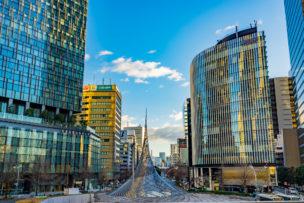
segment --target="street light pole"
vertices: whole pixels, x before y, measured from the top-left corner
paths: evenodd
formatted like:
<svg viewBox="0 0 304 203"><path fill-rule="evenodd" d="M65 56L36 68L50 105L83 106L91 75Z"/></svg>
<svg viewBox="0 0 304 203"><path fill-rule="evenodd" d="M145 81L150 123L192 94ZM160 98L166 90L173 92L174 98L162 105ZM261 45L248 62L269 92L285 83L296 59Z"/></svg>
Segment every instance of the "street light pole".
<svg viewBox="0 0 304 203"><path fill-rule="evenodd" d="M16 185L17 189L17 193L19 190L19 184L20 174L20 170L19 172L21 165L19 164L14 167L15 168L17 169L17 181Z"/></svg>

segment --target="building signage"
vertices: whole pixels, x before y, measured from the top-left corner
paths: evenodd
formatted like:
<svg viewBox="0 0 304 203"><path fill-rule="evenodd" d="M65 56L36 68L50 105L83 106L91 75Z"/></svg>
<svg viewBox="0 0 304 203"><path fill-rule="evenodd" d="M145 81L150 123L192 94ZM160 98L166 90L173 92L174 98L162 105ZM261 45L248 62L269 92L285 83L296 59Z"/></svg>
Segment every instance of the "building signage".
<svg viewBox="0 0 304 203"><path fill-rule="evenodd" d="M187 140L182 138L179 138L178 140L178 144L179 148L187 148Z"/></svg>
<svg viewBox="0 0 304 203"><path fill-rule="evenodd" d="M98 90L96 91L108 90L112 90L112 86L110 85L86 85L83 87L83 91L94 91Z"/></svg>
<svg viewBox="0 0 304 203"><path fill-rule="evenodd" d="M97 91L110 90L112 90L112 85L97 85Z"/></svg>

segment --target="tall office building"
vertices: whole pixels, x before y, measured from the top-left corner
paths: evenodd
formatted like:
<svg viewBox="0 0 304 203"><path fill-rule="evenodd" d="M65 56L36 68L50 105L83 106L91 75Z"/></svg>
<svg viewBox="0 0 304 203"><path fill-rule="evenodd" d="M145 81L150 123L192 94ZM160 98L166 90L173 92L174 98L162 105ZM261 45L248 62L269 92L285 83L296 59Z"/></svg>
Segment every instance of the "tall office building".
<svg viewBox="0 0 304 203"><path fill-rule="evenodd" d="M275 149L275 154L276 164L282 166L291 167L295 167L299 165L299 150L297 138L297 127L295 109L293 89L293 82L292 78L288 77L278 77L270 79L270 89L271 101L273 124L274 134L276 146Z"/></svg>
<svg viewBox="0 0 304 203"><path fill-rule="evenodd" d="M297 128L295 109L293 89L293 82L292 78L288 77L278 77L276 78L271 78L270 81L270 87L271 103L273 119L274 138L279 133L281 129L284 129Z"/></svg>
<svg viewBox="0 0 304 203"><path fill-rule="evenodd" d="M165 152L159 152L159 157L161 158L162 162L166 162L166 156Z"/></svg>
<svg viewBox="0 0 304 203"><path fill-rule="evenodd" d="M132 126L124 127L125 130L133 130L135 131L136 141L136 164L140 159L140 157L142 152L144 136L143 132L143 128L140 124L139 126Z"/></svg>
<svg viewBox="0 0 304 203"><path fill-rule="evenodd" d="M192 140L191 123L191 102L190 98L187 98L184 104L183 113L184 127L185 137L187 140L188 158L188 164L191 168L192 164Z"/></svg>
<svg viewBox="0 0 304 203"><path fill-rule="evenodd" d="M179 160L179 164L182 165L188 165L188 154L187 139L185 138L178 138L177 141L178 148Z"/></svg>
<svg viewBox="0 0 304 203"><path fill-rule="evenodd" d="M192 145L193 165L200 167L196 170L195 175L205 174L206 170L209 176L208 187L213 190L217 181L222 185L242 185L242 177L238 177L247 165L259 166L265 166L272 178L275 168L270 166L275 163L274 156L274 146L271 110L268 72L266 50L266 44L264 32L258 32L257 27L255 26L240 31L236 26L236 31L232 34L218 41L216 45L205 50L197 55L193 60L191 65L190 74L191 87ZM220 175L214 176L212 175L219 172L214 169L209 167L217 167L222 170L222 179L213 180ZM255 185L254 177L252 177L246 183L250 185ZM260 184L267 184L268 178L262 180L258 180ZM264 167L260 167L261 170L265 170Z"/></svg>
<svg viewBox="0 0 304 203"><path fill-rule="evenodd" d="M96 130L96 133L101 136L101 156L100 158L102 170L107 179L111 179L115 178L119 176L120 147L121 116L121 95L116 85L86 85L83 87L82 112L78 116L77 120L81 123L82 122Z"/></svg>
<svg viewBox="0 0 304 203"><path fill-rule="evenodd" d="M176 144L170 144L170 158L171 166L174 166L178 164L179 160L179 154L178 145Z"/></svg>
<svg viewBox="0 0 304 203"><path fill-rule="evenodd" d="M82 173L91 173L96 175L100 171L99 164L99 149L100 143L99 136L94 133L83 128L74 128L72 114L80 111L84 64L87 8L87 0L55 0L33 1L9 0L11 1L0 1L0 149L0 174L16 174L17 167L20 174L19 188L14 187L15 179L11 180L0 178L1 187L20 189L26 192L33 191L35 176L43 175L44 181L43 190L59 190L73 185L77 182L85 182Z"/></svg>
<svg viewBox="0 0 304 203"><path fill-rule="evenodd" d="M50 116L60 113L64 114L66 117L76 111L80 111L84 66L85 43L87 8L87 0L65 0L25 1L11 0L11 1L0 1L0 107L0 111L4 112L8 110L12 113L25 114L25 109L32 108L37 116L44 110L48 111Z"/></svg>
<svg viewBox="0 0 304 203"><path fill-rule="evenodd" d="M125 179L129 178L130 175L132 175L132 170L135 169L135 144L136 146L135 131L133 130L123 130L121 131L120 144L121 142L120 149L120 178Z"/></svg>
<svg viewBox="0 0 304 203"><path fill-rule="evenodd" d="M304 40L303 28L304 26L304 4L303 0L284 0L285 8L286 20L287 26L288 38L290 57L291 67L290 74L294 79L294 90L296 111L297 119L297 123L299 128L304 128L304 44L303 46ZM304 165L304 134L302 130L299 130L299 140L301 161Z"/></svg>

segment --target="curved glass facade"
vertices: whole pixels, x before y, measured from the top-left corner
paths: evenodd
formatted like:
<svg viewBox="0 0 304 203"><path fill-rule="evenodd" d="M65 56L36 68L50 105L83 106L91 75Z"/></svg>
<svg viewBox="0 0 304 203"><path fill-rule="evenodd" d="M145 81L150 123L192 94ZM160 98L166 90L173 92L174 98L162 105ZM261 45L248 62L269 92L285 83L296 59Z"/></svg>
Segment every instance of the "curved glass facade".
<svg viewBox="0 0 304 203"><path fill-rule="evenodd" d="M81 98L83 79L85 47L85 39L87 8L87 0L0 0L0 97L7 98L74 111L80 111Z"/></svg>
<svg viewBox="0 0 304 203"><path fill-rule="evenodd" d="M290 54L291 69L290 74L293 78L294 82L294 91L296 112L297 116L297 120L299 128L304 128L304 0L285 0L284 2L285 6L286 20L288 35L289 50ZM299 133L299 141L301 158L301 162L304 163L304 133Z"/></svg>
<svg viewBox="0 0 304 203"><path fill-rule="evenodd" d="M214 46L205 50L196 56L193 60L190 71L191 83L191 100L193 165L229 165L250 164L261 165L274 163L273 135L268 76L268 72L265 40L265 36L263 32L258 32L256 27L237 32L221 40Z"/></svg>

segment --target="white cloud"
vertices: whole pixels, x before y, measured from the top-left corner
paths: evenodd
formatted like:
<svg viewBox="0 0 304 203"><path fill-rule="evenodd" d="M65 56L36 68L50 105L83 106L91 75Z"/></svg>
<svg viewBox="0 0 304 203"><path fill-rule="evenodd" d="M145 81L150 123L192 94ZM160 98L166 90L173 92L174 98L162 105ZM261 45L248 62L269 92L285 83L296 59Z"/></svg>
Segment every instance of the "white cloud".
<svg viewBox="0 0 304 203"><path fill-rule="evenodd" d="M183 83L180 85L183 87L188 87L190 84L190 82L188 81Z"/></svg>
<svg viewBox="0 0 304 203"><path fill-rule="evenodd" d="M86 52L85 57L85 61L87 61L91 58L90 54L87 54Z"/></svg>
<svg viewBox="0 0 304 203"><path fill-rule="evenodd" d="M99 71L104 74L105 73L110 71L110 68L106 67L104 67Z"/></svg>
<svg viewBox="0 0 304 203"><path fill-rule="evenodd" d="M127 115L123 115L122 118L122 127L132 126L136 126L137 125L133 122L135 122L135 118L131 116Z"/></svg>
<svg viewBox="0 0 304 203"><path fill-rule="evenodd" d="M113 54L113 52L108 50L102 50L98 52L98 56L102 56L111 55Z"/></svg>
<svg viewBox="0 0 304 203"><path fill-rule="evenodd" d="M260 18L257 22L257 25L263 25L263 22Z"/></svg>
<svg viewBox="0 0 304 203"><path fill-rule="evenodd" d="M169 126L165 126L154 128L150 128L148 129L149 139L153 141L158 141L165 140L170 142L173 143L177 141L177 138L183 137L184 135L183 127L181 126L167 125Z"/></svg>
<svg viewBox="0 0 304 203"><path fill-rule="evenodd" d="M161 89L164 88L164 85L159 85L160 90Z"/></svg>
<svg viewBox="0 0 304 203"><path fill-rule="evenodd" d="M119 80L122 82L129 82L129 78L124 78Z"/></svg>
<svg viewBox="0 0 304 203"><path fill-rule="evenodd" d="M146 53L151 54L153 54L157 52L157 50L150 50Z"/></svg>
<svg viewBox="0 0 304 203"><path fill-rule="evenodd" d="M233 24L235 25L229 25L223 28L217 29L215 32L216 35L218 35L231 30L234 29L235 29L236 26L238 26L238 24Z"/></svg>
<svg viewBox="0 0 304 203"><path fill-rule="evenodd" d="M142 84L148 84L149 82L145 80L140 78L136 78L134 81L135 83Z"/></svg>
<svg viewBox="0 0 304 203"><path fill-rule="evenodd" d="M143 81L148 82L144 79L153 78L166 77L171 80L176 81L180 81L184 80L184 78L183 74L174 69L170 68L171 67L162 66L160 62L148 61L146 62L142 60L133 60L129 58L120 57L112 61L111 67L111 71L113 72L125 74L129 77L131 77L135 78L138 83L143 83Z"/></svg>
<svg viewBox="0 0 304 203"><path fill-rule="evenodd" d="M217 35L221 34L222 30L223 29L219 29L215 31L216 36Z"/></svg>
<svg viewBox="0 0 304 203"><path fill-rule="evenodd" d="M178 112L174 111L169 115L170 118L176 121L177 121L181 120L183 116L182 112Z"/></svg>

